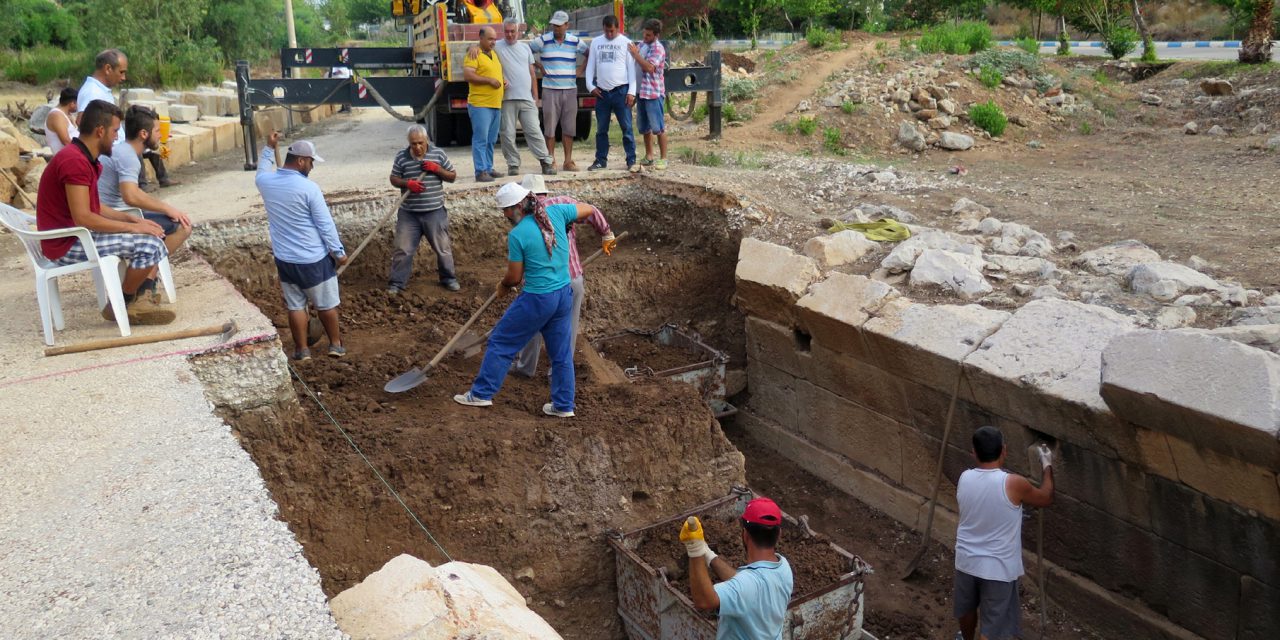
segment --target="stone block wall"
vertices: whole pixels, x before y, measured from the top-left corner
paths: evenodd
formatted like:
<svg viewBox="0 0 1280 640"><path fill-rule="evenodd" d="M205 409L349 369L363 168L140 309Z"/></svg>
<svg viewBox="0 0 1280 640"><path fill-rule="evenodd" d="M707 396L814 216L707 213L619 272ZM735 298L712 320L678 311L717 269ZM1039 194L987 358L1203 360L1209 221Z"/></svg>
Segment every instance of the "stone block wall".
<svg viewBox="0 0 1280 640"><path fill-rule="evenodd" d="M1103 307L1056 299L1036 300L1010 313L976 306L914 303L880 281L839 273L823 274L817 262L782 247L747 238L740 250L735 300L746 315L749 398L742 422L755 436L847 492L911 526L921 528L948 407L955 392L955 416L943 463L950 478L972 465L969 439L976 426L995 424L1005 433L1010 470L1028 475L1027 446L1044 439L1056 448L1057 501L1046 513L1046 557L1054 570L1048 586L1052 599L1113 637L1280 638L1280 356L1194 331L1139 330L1125 316ZM955 536L954 487L944 477L936 536L949 545ZM1034 527L1024 527L1024 549L1034 549Z"/></svg>

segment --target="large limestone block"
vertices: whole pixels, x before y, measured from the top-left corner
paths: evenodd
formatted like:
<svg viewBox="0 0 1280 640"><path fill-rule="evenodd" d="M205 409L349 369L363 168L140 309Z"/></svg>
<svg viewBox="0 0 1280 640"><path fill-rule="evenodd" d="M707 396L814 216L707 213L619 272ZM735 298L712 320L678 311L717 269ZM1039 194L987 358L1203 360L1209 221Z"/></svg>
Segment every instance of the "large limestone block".
<svg viewBox="0 0 1280 640"><path fill-rule="evenodd" d="M227 117L238 114L238 100L236 91L230 90L220 89L215 92L218 97L218 111L212 115Z"/></svg>
<svg viewBox="0 0 1280 640"><path fill-rule="evenodd" d="M798 360L803 372L800 377L844 399L908 424L915 416L914 412L918 397L918 390L916 386L861 359L828 349L818 341L814 341L809 352L799 354Z"/></svg>
<svg viewBox="0 0 1280 640"><path fill-rule="evenodd" d="M201 92L193 92L189 91L183 93L181 99L181 103L193 105L197 105L203 114L219 114L219 108L218 97L216 94Z"/></svg>
<svg viewBox="0 0 1280 640"><path fill-rule="evenodd" d="M882 267L894 274L912 269L920 255L927 249L939 249L967 254L981 258L981 248L975 244L973 239L960 236L954 236L935 229L924 229L896 246L881 263Z"/></svg>
<svg viewBox="0 0 1280 640"><path fill-rule="evenodd" d="M1109 452L1119 450L1120 456L1134 454L1136 436L1117 422L1110 413L1099 392L1102 351L1113 338L1135 330L1131 320L1107 308L1059 299L1034 300L1018 310L965 359L965 372L977 404L1033 428L1080 445Z"/></svg>
<svg viewBox="0 0 1280 640"><path fill-rule="evenodd" d="M747 357L770 365L796 377L806 377L806 372L801 363L801 350L811 347L798 342L803 337L793 329L759 318L748 316L746 320Z"/></svg>
<svg viewBox="0 0 1280 640"><path fill-rule="evenodd" d="M901 436L899 423L883 415L867 409L801 380L797 384L798 422L794 430L819 445L881 474L896 484L902 484Z"/></svg>
<svg viewBox="0 0 1280 640"><path fill-rule="evenodd" d="M0 116L0 132L12 137L16 144L19 154L28 153L32 153L38 150L43 146L34 140L7 118Z"/></svg>
<svg viewBox="0 0 1280 640"><path fill-rule="evenodd" d="M1010 318L1009 312L987 309L978 305L934 305L914 303L906 299L897 299L885 304L863 329L874 362L880 368L917 383L950 394L959 371L959 363ZM967 390L962 389L962 395L968 396Z"/></svg>
<svg viewBox="0 0 1280 640"><path fill-rule="evenodd" d="M799 421L797 394L796 390L799 384L805 384L793 376L762 361L753 358L748 360L748 384L751 394L748 408L756 414L768 419L789 430L795 430Z"/></svg>
<svg viewBox="0 0 1280 640"><path fill-rule="evenodd" d="M23 188L31 194L37 193L39 182L47 165L47 161L43 158L38 156L34 156L24 162L20 162L18 169L19 175Z"/></svg>
<svg viewBox="0 0 1280 640"><path fill-rule="evenodd" d="M235 139L240 130L237 119L220 117L210 117L193 124L198 127L212 131L215 138L215 148L218 153L223 153L236 148L236 143Z"/></svg>
<svg viewBox="0 0 1280 640"><path fill-rule="evenodd" d="M1122 276L1132 267L1143 263L1159 262L1161 258L1158 253L1139 241L1130 239L1121 241L1082 253L1072 263L1098 275Z"/></svg>
<svg viewBox="0 0 1280 640"><path fill-rule="evenodd" d="M12 136L0 130L0 169L12 169L18 165L20 154L17 140Z"/></svg>
<svg viewBox="0 0 1280 640"><path fill-rule="evenodd" d="M866 358L864 344L859 335L860 328L885 302L898 296L897 291L885 283L864 277L840 273L832 273L827 279L812 286L810 291L795 304L801 326L816 340L828 348L838 352Z"/></svg>
<svg viewBox="0 0 1280 640"><path fill-rule="evenodd" d="M850 230L846 230L832 234L819 236L809 239L802 250L804 254L814 259L825 269L841 266L856 262L869 253L878 250L879 244L866 238L863 234Z"/></svg>
<svg viewBox="0 0 1280 640"><path fill-rule="evenodd" d="M811 258L797 254L789 248L747 237L741 242L735 276L737 305L744 313L789 326L796 326L795 304L806 292L811 284L821 278L821 273L816 264Z"/></svg>
<svg viewBox="0 0 1280 640"><path fill-rule="evenodd" d="M130 88L122 90L120 97L120 104L122 108L126 108L130 105L145 101L152 101L156 99L156 94L154 90L149 88Z"/></svg>
<svg viewBox="0 0 1280 640"><path fill-rule="evenodd" d="M341 630L357 640L447 640L464 637L483 638L507 638L527 640L558 640L562 637L537 614L527 608L524 597L490 566L454 561L435 567L406 553L393 559L359 584L337 595L330 603L334 618Z"/></svg>
<svg viewBox="0 0 1280 640"><path fill-rule="evenodd" d="M26 206L25 202L15 186L14 183L4 177L5 176L12 177L12 169L0 169L4 176L0 176L0 204L13 204L15 200L18 202L19 206Z"/></svg>
<svg viewBox="0 0 1280 640"><path fill-rule="evenodd" d="M174 132L171 135L170 140L166 144L170 151L169 157L166 161L166 165L172 167L180 167L189 164L192 160L191 150L192 152L191 136ZM149 163L145 163L144 166L149 166Z"/></svg>
<svg viewBox="0 0 1280 640"><path fill-rule="evenodd" d="M1201 448L1212 450L1275 472L1280 469L1280 371L1280 356L1218 337L1191 331L1144 331L1112 340L1103 354L1101 376L1102 396L1118 417L1150 429L1169 433Z"/></svg>
<svg viewBox="0 0 1280 640"><path fill-rule="evenodd" d="M1126 272L1124 277L1127 288L1134 293L1150 295L1158 300L1171 301L1184 294L1200 293L1206 291L1216 291L1224 288L1212 278L1198 271L1177 263L1163 261L1135 265Z"/></svg>
<svg viewBox="0 0 1280 640"><path fill-rule="evenodd" d="M215 133L210 129L194 125L173 125L172 130L175 134L179 134L189 137L191 146L190 160L199 161L213 156L216 152L215 143Z"/></svg>
<svg viewBox="0 0 1280 640"><path fill-rule="evenodd" d="M969 254L936 249L928 249L920 254L910 275L910 283L912 287L937 287L969 300L981 297L994 290L983 274L984 263L981 257Z"/></svg>
<svg viewBox="0 0 1280 640"><path fill-rule="evenodd" d="M1221 453L1193 445L1180 438L1168 438L1170 450L1182 482L1210 496L1253 510L1270 519L1280 521L1280 485L1277 485L1275 472Z"/></svg>
<svg viewBox="0 0 1280 640"><path fill-rule="evenodd" d="M199 107L196 105L182 104L174 104L169 106L169 115L173 123L195 123L199 118Z"/></svg>
<svg viewBox="0 0 1280 640"><path fill-rule="evenodd" d="M135 100L130 106L136 105L152 109L158 116L165 117L171 117L170 110L170 103L166 101L156 100Z"/></svg>

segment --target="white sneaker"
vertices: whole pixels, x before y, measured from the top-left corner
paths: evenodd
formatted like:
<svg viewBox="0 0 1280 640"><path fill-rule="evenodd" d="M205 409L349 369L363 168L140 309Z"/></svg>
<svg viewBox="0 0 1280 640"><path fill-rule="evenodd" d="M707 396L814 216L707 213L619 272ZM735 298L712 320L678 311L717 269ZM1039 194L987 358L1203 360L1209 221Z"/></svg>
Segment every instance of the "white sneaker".
<svg viewBox="0 0 1280 640"><path fill-rule="evenodd" d="M555 408L553 403L545 403L542 409L544 414L555 417L566 418L574 417L575 413L572 411L560 411Z"/></svg>
<svg viewBox="0 0 1280 640"><path fill-rule="evenodd" d="M474 396L470 390L464 394L454 395L453 400L459 404L467 406L482 407L487 407L492 406L493 402L489 399L481 399Z"/></svg>

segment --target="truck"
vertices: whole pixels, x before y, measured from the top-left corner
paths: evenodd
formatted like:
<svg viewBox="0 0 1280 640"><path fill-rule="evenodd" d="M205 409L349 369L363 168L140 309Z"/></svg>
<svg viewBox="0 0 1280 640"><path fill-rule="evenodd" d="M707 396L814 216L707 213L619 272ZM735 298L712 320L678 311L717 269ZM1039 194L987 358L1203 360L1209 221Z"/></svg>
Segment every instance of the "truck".
<svg viewBox="0 0 1280 640"><path fill-rule="evenodd" d="M240 119L245 139L246 171L256 168L257 135L252 112L259 107L280 106L289 108L327 104L383 108L400 119L424 124L432 141L443 146L470 144L471 126L467 111L468 86L463 77L463 61L468 49L476 44L481 24L470 23L463 0L390 0L390 14L406 28L406 47L380 47L282 48L281 53L281 78L251 79L247 61L236 62L236 77ZM703 65L666 70L667 92L706 92L713 138L720 135L721 110L719 53L711 51ZM570 12L570 31L586 39L602 34L604 17L614 15L626 31L624 0L613 0L609 3ZM579 75L577 139L588 138L596 99L586 91L585 80ZM528 37L525 0L496 0L504 18L519 23L522 37ZM351 70L351 77L297 78L299 69L345 67ZM411 115L395 110L399 107L410 107Z"/></svg>

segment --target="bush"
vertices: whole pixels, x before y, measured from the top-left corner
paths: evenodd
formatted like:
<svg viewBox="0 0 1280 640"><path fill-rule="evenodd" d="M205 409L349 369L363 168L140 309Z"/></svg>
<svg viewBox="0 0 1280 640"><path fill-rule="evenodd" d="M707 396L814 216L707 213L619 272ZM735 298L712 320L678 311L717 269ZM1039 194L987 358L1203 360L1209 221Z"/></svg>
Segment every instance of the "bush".
<svg viewBox="0 0 1280 640"><path fill-rule="evenodd" d="M851 115L861 110L861 104L848 100L844 100L841 105L841 111L847 115Z"/></svg>
<svg viewBox="0 0 1280 640"><path fill-rule="evenodd" d="M957 25L945 24L926 29L919 39L917 45L921 53L929 54L944 53L955 55L975 54L990 48L993 41L991 29L986 23L976 22L963 22Z"/></svg>
<svg viewBox="0 0 1280 640"><path fill-rule="evenodd" d="M1000 85L1004 77L1000 70L991 66L984 66L979 70L978 78L983 85L990 89L994 89Z"/></svg>
<svg viewBox="0 0 1280 640"><path fill-rule="evenodd" d="M1130 54L1136 49L1139 38L1137 32L1131 28L1123 26L1113 26L1103 34L1103 42L1104 48L1113 59L1119 60Z"/></svg>
<svg viewBox="0 0 1280 640"><path fill-rule="evenodd" d="M1002 135L1008 123L1007 118L1002 109L992 100L985 103L975 104L969 108L969 116L974 125L988 132L994 137Z"/></svg>
<svg viewBox="0 0 1280 640"><path fill-rule="evenodd" d="M93 71L93 61L95 54L89 51L65 51L52 46L42 45L25 51L8 53L3 56L3 66L0 70L6 80L40 85L54 80L63 79L71 80L73 84L77 84Z"/></svg>
<svg viewBox="0 0 1280 640"><path fill-rule="evenodd" d="M1070 55L1071 48L1070 41L1066 32L1061 30L1058 37L1058 48L1056 52L1058 56L1066 56Z"/></svg>
<svg viewBox="0 0 1280 640"><path fill-rule="evenodd" d="M722 89L723 100L736 102L753 99L758 88L757 83L752 78L736 77L728 77L724 82Z"/></svg>
<svg viewBox="0 0 1280 640"><path fill-rule="evenodd" d="M73 50L83 48L84 43L79 22L64 8L47 0L12 0L5 3L4 20L0 22L0 49L10 48L18 50L22 50L43 45L55 45L61 48Z"/></svg>
<svg viewBox="0 0 1280 640"><path fill-rule="evenodd" d="M795 124L795 131L802 135L809 136L814 134L817 130L817 122L816 118L808 116L803 116L798 118Z"/></svg>
<svg viewBox="0 0 1280 640"><path fill-rule="evenodd" d="M1019 70L1023 71L1028 75L1035 75L1041 67L1041 62L1040 58L1020 50L998 49L992 49L980 53L965 61L962 65L970 69L980 69L984 67L990 67L994 68L1004 75L1008 76Z"/></svg>
<svg viewBox="0 0 1280 640"><path fill-rule="evenodd" d="M838 39L835 33L830 29L823 27L813 26L808 29L806 33L806 39L811 48L820 49L832 44Z"/></svg>
<svg viewBox="0 0 1280 640"><path fill-rule="evenodd" d="M1019 39L1016 42L1016 46L1029 54L1039 56L1040 42L1032 38L1028 37Z"/></svg>
<svg viewBox="0 0 1280 640"><path fill-rule="evenodd" d="M1143 51L1140 60L1145 63L1152 63L1157 62L1157 59L1155 45L1152 39L1149 37L1143 40Z"/></svg>
<svg viewBox="0 0 1280 640"><path fill-rule="evenodd" d="M832 127L826 127L823 132L823 146L827 151L837 155L844 155L845 149L842 139L842 133L838 128Z"/></svg>

